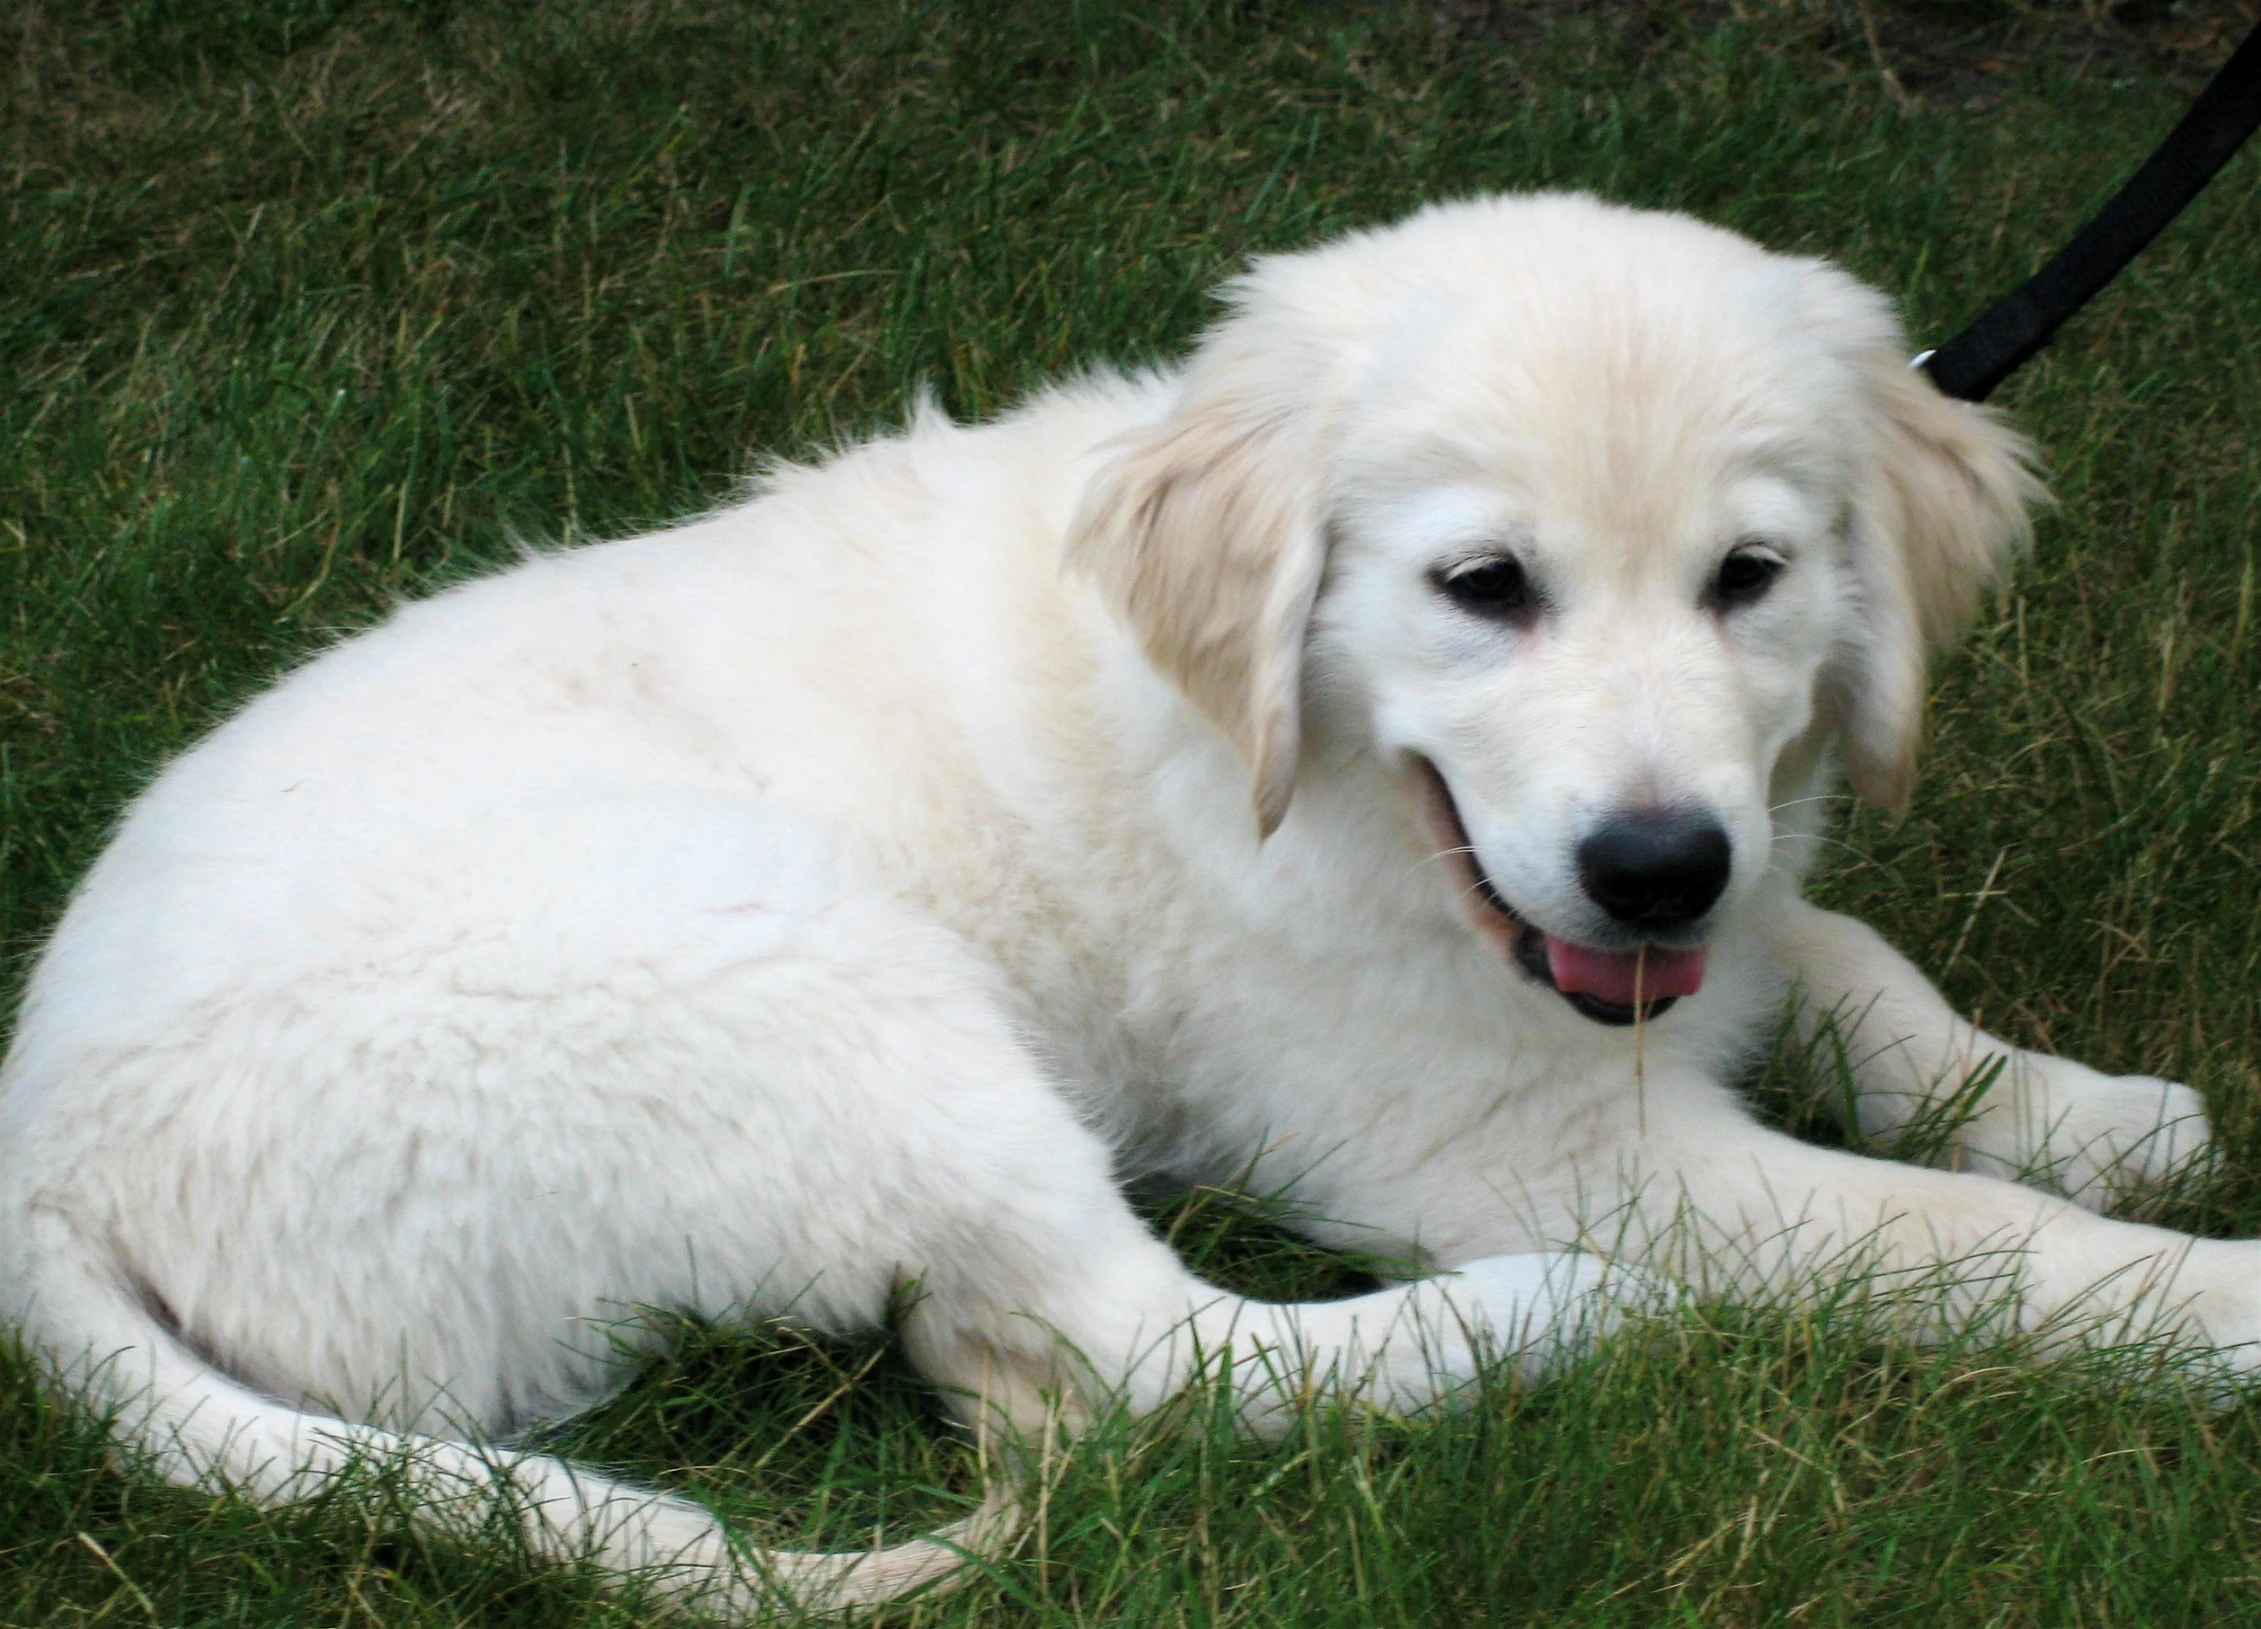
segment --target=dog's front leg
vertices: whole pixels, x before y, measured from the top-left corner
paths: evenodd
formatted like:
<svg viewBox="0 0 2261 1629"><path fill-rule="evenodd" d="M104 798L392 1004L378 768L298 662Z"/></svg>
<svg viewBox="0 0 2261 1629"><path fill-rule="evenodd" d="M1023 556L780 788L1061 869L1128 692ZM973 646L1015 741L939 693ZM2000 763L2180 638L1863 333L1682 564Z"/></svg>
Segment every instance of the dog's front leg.
<svg viewBox="0 0 2261 1629"><path fill-rule="evenodd" d="M1417 1204L1430 1258L1449 1268L1475 1257L1539 1248L1587 1250L1630 1272L1627 1284L1675 1281L1702 1299L1839 1303L1853 1284L1879 1297L1878 1311L1915 1336L1935 1339L1974 1329L2023 1334L2036 1356L2162 1333L2207 1348L2240 1372L2261 1371L2261 1240L2199 1240L2150 1225L2099 1216L2065 1199L1988 1175L1930 1169L1811 1144L1756 1123L1745 1104L1696 1066L1653 1063L1645 1074L1600 1072L1586 1082L1581 1113L1543 1143L1471 1130L1410 1170L1408 1182L1330 1196L1334 1209L1400 1227L1405 1207Z"/></svg>
<svg viewBox="0 0 2261 1629"><path fill-rule="evenodd" d="M2261 1369L2261 1241L2195 1239L2159 1228L2094 1215L2067 1201L1990 1177L1925 1169L1811 1145L1753 1123L1730 1103L1659 1083L1664 1099L1651 1110L1651 1130L1621 1150L1627 1186L1603 1228L1588 1234L1601 1247L1668 1273L1705 1297L1808 1297L1857 1278L1882 1293L1914 1332L1937 1336L1996 1319L2038 1341L2043 1354L2162 1333L2197 1342L2243 1373ZM1589 1199L1607 1197L1611 1182L1588 1182Z"/></svg>
<svg viewBox="0 0 2261 1629"><path fill-rule="evenodd" d="M1541 1230L1684 1285L1704 1299L1839 1299L1849 1282L1882 1296L1878 1307L1917 1336L1941 1337L1979 1326L2027 1335L2039 1355L2163 1334L2204 1346L2238 1372L2261 1370L2261 1240L2197 1240L2152 1226L2094 1215L2066 1200L1990 1176L1933 1170L1812 1145L1760 1125L1705 1080L1648 1080L1647 1131L1630 1131L1604 1163L1589 1158L1548 1196L1529 1191L1523 1204L1556 1210Z"/></svg>
<svg viewBox="0 0 2261 1629"><path fill-rule="evenodd" d="M1920 971L1866 924L1789 897L1768 913L1775 956L1795 984L1800 1037L1830 1049L1844 1065L1854 1101L1838 1109L1866 1135L1887 1135L1927 1119L1941 1122L1936 1159L1957 1168L2043 1184L2097 1210L2122 1194L2155 1186L2204 1157L2210 1140L2201 1100L2191 1088L2146 1076L2107 1076L2072 1060L2018 1049L1957 1015Z"/></svg>

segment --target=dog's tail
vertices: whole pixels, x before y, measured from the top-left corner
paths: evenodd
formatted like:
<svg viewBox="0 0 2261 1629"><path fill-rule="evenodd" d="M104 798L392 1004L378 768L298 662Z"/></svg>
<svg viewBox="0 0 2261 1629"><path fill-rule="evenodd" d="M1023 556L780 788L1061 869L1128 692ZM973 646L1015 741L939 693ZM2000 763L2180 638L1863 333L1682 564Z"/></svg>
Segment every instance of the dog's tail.
<svg viewBox="0 0 2261 1629"><path fill-rule="evenodd" d="M382 1429L302 1411L257 1393L216 1368L177 1334L163 1310L98 1251L75 1239L67 1253L47 1249L27 1308L27 1333L74 1385L114 1414L116 1433L144 1452L157 1472L178 1486L229 1488L259 1503L280 1504L307 1498L334 1475L357 1466L395 1468L410 1481L413 1520L442 1533L464 1534L500 1519L518 1527L533 1552L561 1561L588 1559L614 1572L640 1574L670 1604L727 1619L840 1611L884 1602L925 1586L950 1586L967 1558L1000 1551L1017 1527L1017 1507L1002 1476L976 1513L917 1541L853 1552L770 1551L733 1538L713 1513L689 1500L626 1483L550 1456Z"/></svg>

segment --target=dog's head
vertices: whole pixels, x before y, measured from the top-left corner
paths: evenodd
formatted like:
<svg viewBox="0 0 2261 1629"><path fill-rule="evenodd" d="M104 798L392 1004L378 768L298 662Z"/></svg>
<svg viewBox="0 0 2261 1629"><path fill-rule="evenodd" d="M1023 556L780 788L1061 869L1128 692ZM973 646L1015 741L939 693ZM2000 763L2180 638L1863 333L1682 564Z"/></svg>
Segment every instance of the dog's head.
<svg viewBox="0 0 2261 1629"><path fill-rule="evenodd" d="M1450 204L1313 251L1263 260L1230 290L1231 312L1192 358L1174 412L1135 438L1085 495L1072 546L1135 629L1149 657L1234 744L1251 769L1256 819L1267 833L1284 817L1311 737L1341 735L1402 770L1411 806L1456 865L1472 922L1594 1018L1617 1022L1697 987L1706 934L1761 882L1820 755L1833 748L1858 791L1898 807L1911 781L1930 652L1961 630L2039 496L2022 440L1986 411L1948 400L1914 371L1889 301L1827 263L1782 257L1686 218L1546 194Z"/></svg>

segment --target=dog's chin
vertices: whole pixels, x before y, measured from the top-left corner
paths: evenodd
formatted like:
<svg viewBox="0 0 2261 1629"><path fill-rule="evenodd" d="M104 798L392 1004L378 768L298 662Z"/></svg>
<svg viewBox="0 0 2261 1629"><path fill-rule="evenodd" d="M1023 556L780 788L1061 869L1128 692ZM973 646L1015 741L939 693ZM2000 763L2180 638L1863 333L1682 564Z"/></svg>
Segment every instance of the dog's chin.
<svg viewBox="0 0 2261 1629"><path fill-rule="evenodd" d="M1460 882L1466 911L1475 928L1532 981L1555 992L1577 1013L1598 1024L1620 1028L1661 1017L1702 979L1702 950L1656 948L1659 963L1670 962L1670 972L1656 983L1675 982L1687 988L1653 996L1644 994L1642 977L1651 947L1638 947L1632 983L1633 1000L1618 1000L1592 990L1564 987L1563 970L1584 960L1624 961L1623 954L1590 951L1555 940L1521 915L1503 896L1479 862L1442 774L1426 758L1415 755L1412 760L1424 820Z"/></svg>

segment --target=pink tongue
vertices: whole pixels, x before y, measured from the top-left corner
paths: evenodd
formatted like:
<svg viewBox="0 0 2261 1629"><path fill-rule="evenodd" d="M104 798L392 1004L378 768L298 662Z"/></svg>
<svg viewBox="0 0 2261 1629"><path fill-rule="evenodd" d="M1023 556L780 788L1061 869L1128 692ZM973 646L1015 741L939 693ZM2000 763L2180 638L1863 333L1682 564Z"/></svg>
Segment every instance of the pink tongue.
<svg viewBox="0 0 2261 1629"><path fill-rule="evenodd" d="M1672 949L1651 944L1635 952L1610 952L1579 946L1548 933L1544 938L1549 970L1556 985L1562 992L1587 994L1605 1002L1628 1007L1657 1000L1694 994L1701 987L1705 970L1704 949Z"/></svg>

